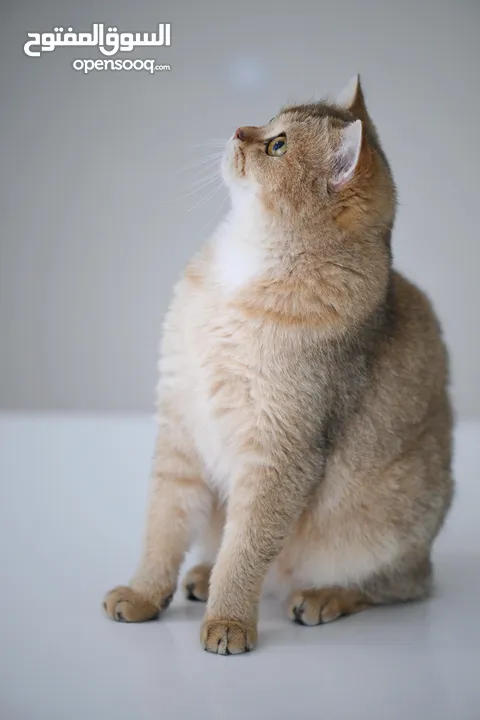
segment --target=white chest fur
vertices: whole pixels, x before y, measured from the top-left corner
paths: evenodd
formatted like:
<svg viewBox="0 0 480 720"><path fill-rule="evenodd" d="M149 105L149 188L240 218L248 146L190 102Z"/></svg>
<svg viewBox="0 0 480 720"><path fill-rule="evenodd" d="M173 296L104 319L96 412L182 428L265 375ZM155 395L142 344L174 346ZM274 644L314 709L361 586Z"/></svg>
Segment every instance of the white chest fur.
<svg viewBox="0 0 480 720"><path fill-rule="evenodd" d="M224 238L224 243L220 238L216 251L216 279L226 291L234 291L248 284L255 276L260 274L265 264L264 259L258 249L247 243L240 237L235 237L234 233L229 237Z"/></svg>
<svg viewBox="0 0 480 720"><path fill-rule="evenodd" d="M255 199L246 197L235 204L230 214L218 229L212 243L213 255L210 279L212 284L206 291L203 302L196 301L192 312L188 314L188 322L193 322L192 345L188 353L192 369L192 385L191 402L194 406L190 419L197 449L207 469L210 479L222 496L227 497L233 474L238 468L239 460L235 453L234 442L251 425L251 410L245 396L245 380L249 372L258 365L256 342L258 338L250 330L245 320L230 303L231 296L238 290L248 288L249 284L271 267L273 262L269 247L269 222Z"/></svg>
<svg viewBox="0 0 480 720"><path fill-rule="evenodd" d="M223 224L219 227L215 239L215 259L214 266L215 280L228 292L232 292L246 285L268 268L272 261L267 249L268 243L269 224L257 200L251 197L245 197L235 203L231 212Z"/></svg>

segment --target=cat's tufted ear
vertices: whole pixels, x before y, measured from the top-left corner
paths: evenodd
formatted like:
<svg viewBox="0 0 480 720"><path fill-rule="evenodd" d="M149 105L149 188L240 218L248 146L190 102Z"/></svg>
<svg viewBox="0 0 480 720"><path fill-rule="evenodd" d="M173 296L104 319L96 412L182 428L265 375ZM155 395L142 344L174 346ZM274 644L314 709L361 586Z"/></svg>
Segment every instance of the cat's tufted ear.
<svg viewBox="0 0 480 720"><path fill-rule="evenodd" d="M358 75L353 76L337 97L335 101L337 105L351 112L356 115L358 114L359 119L364 119L361 115L366 114L366 107L363 93L360 81L360 76Z"/></svg>
<svg viewBox="0 0 480 720"><path fill-rule="evenodd" d="M339 190L354 177L359 161L362 148L363 134L362 120L357 120L343 127L339 147L335 153L333 173L329 183L330 190Z"/></svg>
<svg viewBox="0 0 480 720"><path fill-rule="evenodd" d="M377 132L368 112L361 84L359 75L355 75L350 80L346 86L339 95L336 100L336 105L348 111L355 117L361 120L375 138L377 137Z"/></svg>

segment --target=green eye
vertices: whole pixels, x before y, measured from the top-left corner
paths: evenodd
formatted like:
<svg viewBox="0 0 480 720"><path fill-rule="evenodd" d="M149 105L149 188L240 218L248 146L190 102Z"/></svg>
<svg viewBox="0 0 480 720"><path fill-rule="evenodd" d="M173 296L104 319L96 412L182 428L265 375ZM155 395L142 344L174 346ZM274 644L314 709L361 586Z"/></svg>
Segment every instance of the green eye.
<svg viewBox="0 0 480 720"><path fill-rule="evenodd" d="M266 151L268 155L277 157L281 156L285 154L287 149L286 136L279 136L270 141L267 146Z"/></svg>

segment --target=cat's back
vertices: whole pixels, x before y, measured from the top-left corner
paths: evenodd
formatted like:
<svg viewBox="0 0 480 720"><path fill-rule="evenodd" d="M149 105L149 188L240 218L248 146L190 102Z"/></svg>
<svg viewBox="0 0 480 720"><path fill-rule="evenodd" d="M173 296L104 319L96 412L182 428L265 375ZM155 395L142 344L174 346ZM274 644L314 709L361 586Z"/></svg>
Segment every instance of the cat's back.
<svg viewBox="0 0 480 720"><path fill-rule="evenodd" d="M381 350L379 358L388 365L393 362L392 370L402 370L401 377L406 373L410 382L416 383L419 387L423 386L426 393L445 390L448 383L448 359L440 324L433 306L427 295L416 285L398 272L393 272L392 279L391 318L389 342Z"/></svg>
<svg viewBox="0 0 480 720"><path fill-rule="evenodd" d="M398 272L393 272L389 323L375 353L371 377L358 409L347 421L345 435L340 445L337 459L353 461L358 471L365 470L368 474L372 469L386 466L396 457L423 443L427 452L432 450L428 443L434 444L434 453L444 458L447 465L451 452L452 414L448 389L449 380L448 359L439 322L431 302L423 291Z"/></svg>

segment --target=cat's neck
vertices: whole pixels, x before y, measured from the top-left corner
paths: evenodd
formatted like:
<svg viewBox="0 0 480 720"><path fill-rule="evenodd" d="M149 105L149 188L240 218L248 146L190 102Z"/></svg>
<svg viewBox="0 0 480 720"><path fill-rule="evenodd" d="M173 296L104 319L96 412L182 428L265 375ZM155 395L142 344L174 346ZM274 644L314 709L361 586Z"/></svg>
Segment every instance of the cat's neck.
<svg viewBox="0 0 480 720"><path fill-rule="evenodd" d="M281 254L279 250L279 237L272 222L259 203L247 196L240 196L233 202L229 212L215 232L213 241L215 264L215 272L218 282L228 290L234 291L248 284L251 280L278 265L281 259Z"/></svg>

